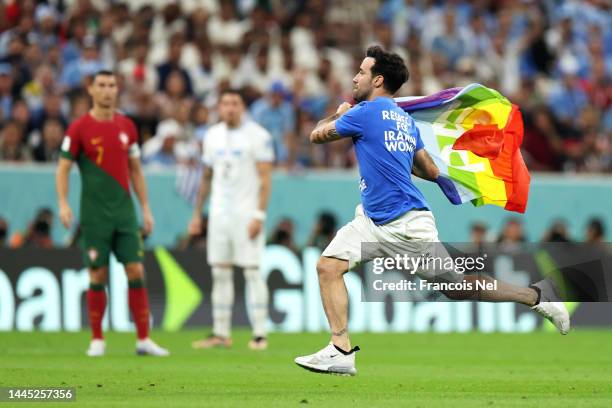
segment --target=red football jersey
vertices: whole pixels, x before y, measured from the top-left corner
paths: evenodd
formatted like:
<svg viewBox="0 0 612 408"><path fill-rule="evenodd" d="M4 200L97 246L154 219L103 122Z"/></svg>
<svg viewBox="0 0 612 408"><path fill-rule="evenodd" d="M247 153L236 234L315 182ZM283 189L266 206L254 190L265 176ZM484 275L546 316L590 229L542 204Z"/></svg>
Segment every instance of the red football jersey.
<svg viewBox="0 0 612 408"><path fill-rule="evenodd" d="M62 146L62 156L75 161L79 165L82 181L81 207L82 217L90 220L116 216L122 207L129 208L133 207L130 195L130 182L129 161L130 157L139 157L140 153L136 127L130 119L116 112L111 120L101 122L88 113L72 123L65 136Z"/></svg>

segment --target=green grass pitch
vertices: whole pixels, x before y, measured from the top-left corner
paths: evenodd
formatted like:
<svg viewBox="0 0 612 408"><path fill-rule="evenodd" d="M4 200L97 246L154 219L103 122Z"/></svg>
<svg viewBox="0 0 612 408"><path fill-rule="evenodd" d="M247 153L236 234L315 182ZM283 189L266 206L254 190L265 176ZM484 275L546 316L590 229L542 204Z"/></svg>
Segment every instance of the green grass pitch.
<svg viewBox="0 0 612 408"><path fill-rule="evenodd" d="M269 351L254 352L247 349L249 333L243 330L234 332L234 347L229 350L193 351L189 343L202 335L203 331L155 332L153 338L173 352L169 359L134 356L134 337L130 334L108 333L107 338L107 356L94 359L84 356L89 337L89 333L0 333L0 386L75 386L77 391L77 403L18 404L17 406L182 407L426 407L445 406L542 407L546 406L575 407L612 406L612 331L572 331L567 337L552 333L512 334L355 334L352 341L362 348L357 357L358 376L342 377L310 373L293 364L293 356L314 352L326 344L327 334L271 334ZM0 408L14 404L0 402Z"/></svg>

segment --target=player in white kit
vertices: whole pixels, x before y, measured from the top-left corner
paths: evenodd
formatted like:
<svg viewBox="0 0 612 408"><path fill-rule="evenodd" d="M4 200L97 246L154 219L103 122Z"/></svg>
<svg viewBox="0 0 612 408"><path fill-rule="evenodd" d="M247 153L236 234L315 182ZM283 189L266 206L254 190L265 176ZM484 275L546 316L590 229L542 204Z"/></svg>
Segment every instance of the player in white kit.
<svg viewBox="0 0 612 408"><path fill-rule="evenodd" d="M254 122L245 118L245 104L241 94L234 90L225 90L219 96L219 113L221 122L210 127L204 140L203 153L204 170L197 200L189 227L190 234L199 234L201 230L201 210L210 190L207 245L208 262L211 266L213 282L212 295L213 333L207 338L193 343L193 348L231 347L231 321L234 298L233 265L244 269L247 305L253 329L253 337L249 344L250 349L262 350L267 348L266 327L268 316L268 288L260 273L260 259L265 243L264 223L271 184L271 174L274 156L271 136L266 130Z"/></svg>

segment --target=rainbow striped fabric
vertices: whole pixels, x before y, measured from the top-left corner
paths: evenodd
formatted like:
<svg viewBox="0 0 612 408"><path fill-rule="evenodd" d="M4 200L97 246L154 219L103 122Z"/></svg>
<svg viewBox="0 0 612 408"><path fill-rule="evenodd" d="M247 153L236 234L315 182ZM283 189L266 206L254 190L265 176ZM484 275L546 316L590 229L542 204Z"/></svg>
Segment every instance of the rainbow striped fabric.
<svg viewBox="0 0 612 408"><path fill-rule="evenodd" d="M524 213L527 205L530 180L530 176L520 151L523 135L523 123L519 109L498 92L478 84L471 84L463 88L447 89L426 97L407 97L395 99L399 106L412 115L416 122L426 149L440 170L442 190L453 204L461 204L470 201L476 206L491 204L503 207L507 210Z"/></svg>

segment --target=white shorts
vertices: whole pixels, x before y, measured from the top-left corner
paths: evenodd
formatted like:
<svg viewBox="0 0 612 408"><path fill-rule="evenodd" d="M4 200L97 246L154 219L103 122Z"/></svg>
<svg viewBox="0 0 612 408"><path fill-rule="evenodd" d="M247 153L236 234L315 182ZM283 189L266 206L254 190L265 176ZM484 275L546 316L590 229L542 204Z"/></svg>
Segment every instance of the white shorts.
<svg viewBox="0 0 612 408"><path fill-rule="evenodd" d="M322 256L345 260L349 261L349 270L361 263L380 257L392 257L401 252L407 252L417 257L425 253L432 256L445 258L449 256L444 246L440 243L434 217L431 211L410 211L398 218L384 225L376 225L364 212L361 204L356 207L354 219L340 229L334 238L323 252ZM459 282L463 279L462 275L453 271L443 270L434 271L430 269L415 271L421 279L433 280L439 278L445 281Z"/></svg>
<svg viewBox="0 0 612 408"><path fill-rule="evenodd" d="M265 244L265 233L263 228L255 239L250 239L248 235L248 227L252 219L237 219L229 217L219 216L210 216L208 223L207 246L207 256L209 265L222 264L230 264L242 267L259 267L261 258Z"/></svg>

